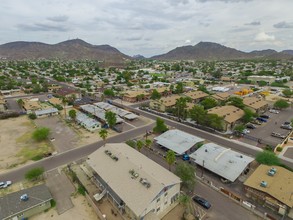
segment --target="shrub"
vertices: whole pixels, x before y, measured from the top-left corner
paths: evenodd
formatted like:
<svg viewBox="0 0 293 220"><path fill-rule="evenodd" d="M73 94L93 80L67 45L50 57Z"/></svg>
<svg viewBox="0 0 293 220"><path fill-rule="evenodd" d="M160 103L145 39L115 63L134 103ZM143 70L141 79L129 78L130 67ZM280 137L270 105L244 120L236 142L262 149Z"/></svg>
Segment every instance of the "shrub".
<svg viewBox="0 0 293 220"><path fill-rule="evenodd" d="M30 113L29 112L28 117L33 120L37 118L36 114L32 113Z"/></svg>
<svg viewBox="0 0 293 220"><path fill-rule="evenodd" d="M277 147L276 151L279 152L283 151L282 150L282 147Z"/></svg>

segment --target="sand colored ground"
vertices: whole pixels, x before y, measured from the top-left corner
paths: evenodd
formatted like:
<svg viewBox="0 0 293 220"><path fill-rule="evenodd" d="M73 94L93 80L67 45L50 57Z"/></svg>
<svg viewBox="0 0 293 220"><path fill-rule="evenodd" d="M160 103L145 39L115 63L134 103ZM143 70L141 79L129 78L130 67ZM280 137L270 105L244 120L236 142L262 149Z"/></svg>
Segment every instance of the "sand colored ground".
<svg viewBox="0 0 293 220"><path fill-rule="evenodd" d="M25 163L35 156L52 150L50 144L47 142L42 142L38 143L34 141L31 137L32 133L35 129L33 122L28 119L27 116L21 116L21 117L5 119L0 121L0 172L4 170L4 169L16 167L17 165Z"/></svg>
<svg viewBox="0 0 293 220"><path fill-rule="evenodd" d="M48 211L34 216L29 219L34 220L66 220L64 219L72 220L76 219L81 220L99 220L99 219L89 204L84 196L79 195L75 197L72 197L72 201L74 205L75 206L71 209L60 215L57 214L56 208L52 208Z"/></svg>

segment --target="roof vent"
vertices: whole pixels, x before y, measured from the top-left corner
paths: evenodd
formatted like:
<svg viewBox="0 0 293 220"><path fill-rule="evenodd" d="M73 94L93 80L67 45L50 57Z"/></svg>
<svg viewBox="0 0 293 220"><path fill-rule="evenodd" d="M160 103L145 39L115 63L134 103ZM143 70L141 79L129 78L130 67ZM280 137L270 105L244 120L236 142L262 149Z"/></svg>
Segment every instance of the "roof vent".
<svg viewBox="0 0 293 220"><path fill-rule="evenodd" d="M111 151L107 150L104 151L105 153L106 154L111 158L116 161L120 160L118 158L118 157L111 153Z"/></svg>
<svg viewBox="0 0 293 220"><path fill-rule="evenodd" d="M208 152L207 148L206 150L205 148L205 152Z"/></svg>
<svg viewBox="0 0 293 220"><path fill-rule="evenodd" d="M267 182L265 181L261 181L260 186L266 188L267 186Z"/></svg>
<svg viewBox="0 0 293 220"><path fill-rule="evenodd" d="M146 187L146 188L150 188L151 185L149 181L148 183L148 180L145 178L140 178L140 183Z"/></svg>
<svg viewBox="0 0 293 220"><path fill-rule="evenodd" d="M129 169L129 172L131 175L133 179L135 179L140 175L138 173L133 170L135 169L131 169L130 171Z"/></svg>
<svg viewBox="0 0 293 220"><path fill-rule="evenodd" d="M24 194L20 196L20 200L23 201L27 201L29 198L30 197L26 194Z"/></svg>

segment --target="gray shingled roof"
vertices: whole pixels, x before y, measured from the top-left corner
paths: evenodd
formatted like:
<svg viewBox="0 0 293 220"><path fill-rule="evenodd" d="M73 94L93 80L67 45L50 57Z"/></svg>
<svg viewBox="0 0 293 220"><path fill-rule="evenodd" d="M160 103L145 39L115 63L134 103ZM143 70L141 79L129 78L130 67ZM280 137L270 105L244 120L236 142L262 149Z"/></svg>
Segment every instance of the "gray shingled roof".
<svg viewBox="0 0 293 220"><path fill-rule="evenodd" d="M47 201L52 199L51 193L49 191L48 187L44 184L12 193L0 198L0 219L3 219L16 214L25 210L29 209L33 207L41 204ZM20 200L20 196L24 194L27 194L30 198L26 201L22 201Z"/></svg>

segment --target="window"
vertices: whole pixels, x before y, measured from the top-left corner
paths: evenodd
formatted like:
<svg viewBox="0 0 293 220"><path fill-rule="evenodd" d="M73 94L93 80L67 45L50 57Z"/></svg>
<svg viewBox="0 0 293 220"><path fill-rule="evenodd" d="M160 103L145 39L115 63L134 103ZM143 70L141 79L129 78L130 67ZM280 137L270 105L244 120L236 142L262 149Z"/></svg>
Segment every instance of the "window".
<svg viewBox="0 0 293 220"><path fill-rule="evenodd" d="M157 201L158 203L160 200L160 198L158 198Z"/></svg>
<svg viewBox="0 0 293 220"><path fill-rule="evenodd" d="M164 201L166 202L163 204L167 205L168 201Z"/></svg>
<svg viewBox="0 0 293 220"><path fill-rule="evenodd" d="M159 212L160 211L160 207L158 208L157 208L156 212Z"/></svg>
<svg viewBox="0 0 293 220"><path fill-rule="evenodd" d="M167 192L164 194L165 198L168 194L168 192Z"/></svg>

